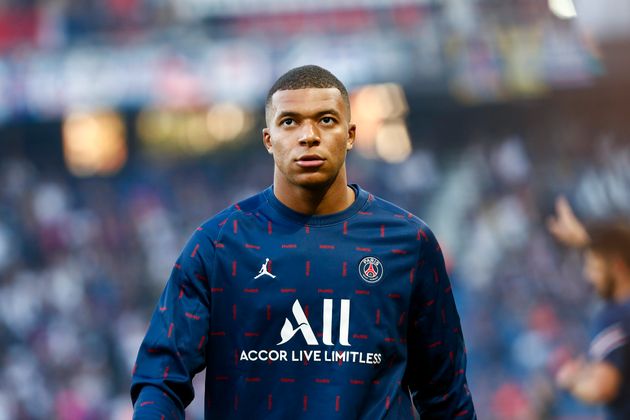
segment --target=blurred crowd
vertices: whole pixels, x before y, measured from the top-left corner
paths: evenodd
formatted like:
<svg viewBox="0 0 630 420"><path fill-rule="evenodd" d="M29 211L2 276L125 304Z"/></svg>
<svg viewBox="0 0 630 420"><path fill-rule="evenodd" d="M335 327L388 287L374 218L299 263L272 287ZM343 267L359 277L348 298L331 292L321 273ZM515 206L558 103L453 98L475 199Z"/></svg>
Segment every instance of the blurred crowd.
<svg viewBox="0 0 630 420"><path fill-rule="evenodd" d="M272 159L254 145L203 159L175 162L136 158L119 174L110 178L76 179L62 169L41 169L26 156L15 154L0 157L0 398L0 419L126 419L132 416L128 388L136 353L155 303L181 247L198 224L226 206L272 183ZM551 379L561 361L584 350L588 339L588 319L596 301L582 278L579 253L561 249L545 230L545 219L553 210L553 202L558 193L566 193L583 219L630 214L630 147L610 137L586 144L574 142L555 149L516 135L488 140L472 140L451 152L419 149L404 164L390 165L353 155L349 156L349 180L419 215L434 229L445 250L467 342L469 361L469 381L481 419L594 418L598 412L586 409L556 390ZM202 419L202 398L197 398L187 412L190 419ZM203 376L195 379L200 396Z"/></svg>
<svg viewBox="0 0 630 420"><path fill-rule="evenodd" d="M148 324L149 316L182 244L198 223L245 194L261 179L271 180L270 162L264 164L269 176L261 176L253 163L247 172L233 172L228 165L214 164L212 169L186 166L162 168L140 165L113 179L75 180L66 175L61 167L59 172L39 172L27 158L3 158L0 162L0 374L0 419L41 418L78 419L131 418L128 391L130 373L140 341Z"/></svg>
<svg viewBox="0 0 630 420"><path fill-rule="evenodd" d="M17 47L23 43L41 45L51 45L50 43L63 43L69 39L79 38L87 34L96 34L114 31L124 37L126 31L138 31L174 22L173 4L172 0L108 0L104 1L90 0L6 0L0 3L0 22L4 23L4 30L0 31L0 41L8 41ZM52 36L52 39L44 39Z"/></svg>

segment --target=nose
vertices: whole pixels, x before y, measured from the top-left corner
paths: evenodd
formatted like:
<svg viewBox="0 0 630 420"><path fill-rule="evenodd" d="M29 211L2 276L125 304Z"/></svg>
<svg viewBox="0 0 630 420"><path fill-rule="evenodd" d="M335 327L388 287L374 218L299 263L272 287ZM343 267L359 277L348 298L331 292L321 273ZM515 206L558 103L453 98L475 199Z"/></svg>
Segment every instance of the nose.
<svg viewBox="0 0 630 420"><path fill-rule="evenodd" d="M321 140L320 139L319 132L316 126L311 122L308 121L303 124L302 130L300 134L299 143L301 146L305 146L310 147L315 146L319 144Z"/></svg>

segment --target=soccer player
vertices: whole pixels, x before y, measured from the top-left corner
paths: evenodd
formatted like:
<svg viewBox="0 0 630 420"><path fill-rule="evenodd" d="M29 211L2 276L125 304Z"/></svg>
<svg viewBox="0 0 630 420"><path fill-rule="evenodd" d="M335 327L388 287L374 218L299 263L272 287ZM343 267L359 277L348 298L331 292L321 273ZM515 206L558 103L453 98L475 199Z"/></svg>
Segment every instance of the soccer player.
<svg viewBox="0 0 630 420"><path fill-rule="evenodd" d="M605 300L605 304L596 317L593 337L590 346L587 359L577 358L566 362L557 373L557 381L560 386L585 403L594 404L604 404L607 419L630 419L630 241L630 228L621 224L607 223L585 228L573 213L567 201L562 198L557 201L557 216L550 221L549 230L561 241L571 246L584 248L584 272L587 279L593 286L598 295Z"/></svg>
<svg viewBox="0 0 630 420"><path fill-rule="evenodd" d="M292 69L277 80L268 93L263 144L275 162L273 185L260 193L231 206L199 227L181 253L158 303L134 367L131 395L134 405L134 418L183 418L185 408L193 398L192 377L206 367L205 418L342 419L390 419L413 418L416 409L423 419L476 419L465 376L466 358L460 322L440 248L431 230L417 217L347 182L345 159L355 140L355 125L351 123L348 93L342 83L328 71L315 65Z"/></svg>

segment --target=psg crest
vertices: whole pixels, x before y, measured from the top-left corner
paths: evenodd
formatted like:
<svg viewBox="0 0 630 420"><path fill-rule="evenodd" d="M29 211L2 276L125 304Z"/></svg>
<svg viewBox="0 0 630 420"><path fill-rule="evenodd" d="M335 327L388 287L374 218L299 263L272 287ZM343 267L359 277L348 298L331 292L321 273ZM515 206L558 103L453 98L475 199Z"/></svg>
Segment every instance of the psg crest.
<svg viewBox="0 0 630 420"><path fill-rule="evenodd" d="M375 257L364 257L360 262L358 267L361 278L368 283L373 284L378 282L382 278L383 272L383 267L379 259Z"/></svg>

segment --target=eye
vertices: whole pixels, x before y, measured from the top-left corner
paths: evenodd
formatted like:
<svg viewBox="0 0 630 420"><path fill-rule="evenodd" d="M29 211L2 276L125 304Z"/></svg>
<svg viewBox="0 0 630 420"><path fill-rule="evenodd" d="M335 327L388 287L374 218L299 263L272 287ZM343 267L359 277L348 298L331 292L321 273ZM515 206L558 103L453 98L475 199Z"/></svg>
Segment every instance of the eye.
<svg viewBox="0 0 630 420"><path fill-rule="evenodd" d="M285 118L287 119L283 119L280 123L281 126L291 126L295 124L295 120L291 118Z"/></svg>
<svg viewBox="0 0 630 420"><path fill-rule="evenodd" d="M332 117L328 116L321 118L321 122L325 125L331 125L335 123L337 121Z"/></svg>

